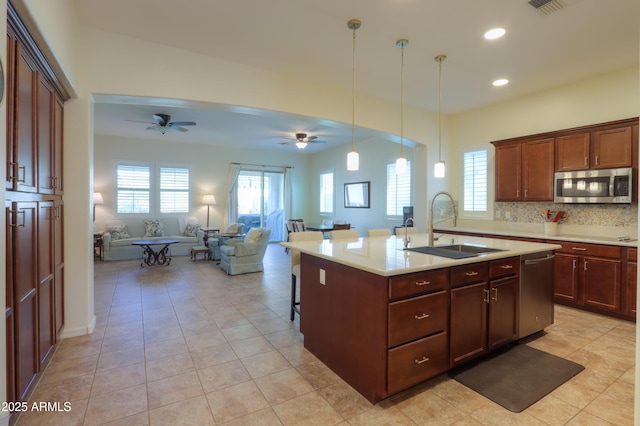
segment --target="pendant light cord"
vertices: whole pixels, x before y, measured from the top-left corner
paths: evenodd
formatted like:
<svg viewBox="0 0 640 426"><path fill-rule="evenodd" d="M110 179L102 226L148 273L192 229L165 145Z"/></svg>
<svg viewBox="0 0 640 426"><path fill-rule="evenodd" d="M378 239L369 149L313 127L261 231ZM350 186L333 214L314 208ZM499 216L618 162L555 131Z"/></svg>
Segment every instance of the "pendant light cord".
<svg viewBox="0 0 640 426"><path fill-rule="evenodd" d="M401 148L400 157L404 156L403 155L403 132L404 124L403 126L404 120L403 118L404 114L404 47L409 42L403 40L398 43L401 43L401 101L401 115L400 119L401 123Z"/></svg>
<svg viewBox="0 0 640 426"><path fill-rule="evenodd" d="M438 125L439 147L439 162L442 162L441 157L441 135L442 121L441 117L442 91L442 63L446 57L445 55L440 55L435 58L439 63L439 94L438 117Z"/></svg>
<svg viewBox="0 0 640 426"><path fill-rule="evenodd" d="M352 126L351 130L352 144L352 151L355 151L355 60L356 38L356 31L359 26L359 24L352 25L353 31L353 38L352 61Z"/></svg>

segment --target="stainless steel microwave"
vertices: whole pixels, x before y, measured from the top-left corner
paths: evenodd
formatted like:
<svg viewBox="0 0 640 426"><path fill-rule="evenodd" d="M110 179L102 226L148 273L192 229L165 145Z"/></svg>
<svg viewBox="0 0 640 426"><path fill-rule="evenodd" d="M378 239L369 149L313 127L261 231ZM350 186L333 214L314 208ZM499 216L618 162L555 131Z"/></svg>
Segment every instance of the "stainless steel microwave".
<svg viewBox="0 0 640 426"><path fill-rule="evenodd" d="M633 175L632 168L618 168L616 169L609 169L563 172L557 172L554 176L554 202L559 203L631 203L633 191Z"/></svg>

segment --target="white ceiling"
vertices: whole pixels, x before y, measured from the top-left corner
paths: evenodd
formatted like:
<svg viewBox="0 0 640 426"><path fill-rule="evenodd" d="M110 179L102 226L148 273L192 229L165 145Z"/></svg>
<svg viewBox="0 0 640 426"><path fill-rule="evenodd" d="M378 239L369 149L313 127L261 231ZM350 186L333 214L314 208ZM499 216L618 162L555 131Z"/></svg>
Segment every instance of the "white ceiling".
<svg viewBox="0 0 640 426"><path fill-rule="evenodd" d="M443 113L455 113L496 103L564 85L579 80L638 65L640 0L563 0L565 8L546 15L535 9L524 0L236 0L193 0L177 2L168 0L74 0L82 25L142 39L351 90L352 54L352 33L346 22L354 17L363 21L356 38L356 84L357 92L394 101L399 101L400 55L396 40L408 37L409 45L405 50L405 104L435 111L438 107L438 66L433 57L442 53L448 55L443 67ZM215 143L239 146L295 150L294 146L280 146L281 138L302 131L331 142L308 148L330 147L351 141L350 126L271 112L223 107L205 109L198 105L154 99L101 98L96 106L95 133L140 138L163 138L205 143L215 139ZM172 132L165 135L145 130L145 124L128 122L123 120L150 121L153 113L167 113L176 121L194 121L199 124L186 133ZM507 28L506 36L496 41L483 40L483 32L496 26ZM494 88L490 82L499 77L509 78L509 86ZM360 128L356 138L365 139L375 134Z"/></svg>

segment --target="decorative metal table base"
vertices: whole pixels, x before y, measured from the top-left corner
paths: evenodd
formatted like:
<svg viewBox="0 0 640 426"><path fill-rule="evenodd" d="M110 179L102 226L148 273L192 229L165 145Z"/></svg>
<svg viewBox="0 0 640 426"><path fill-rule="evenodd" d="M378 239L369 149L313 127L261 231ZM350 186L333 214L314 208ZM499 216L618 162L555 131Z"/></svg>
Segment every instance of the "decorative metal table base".
<svg viewBox="0 0 640 426"><path fill-rule="evenodd" d="M169 265L171 261L171 257L168 254L170 245L180 242L178 240L142 240L131 243L135 245L141 246L144 250L143 255L143 262L139 265L143 268L146 263L147 266L160 265ZM153 245L162 245L163 247L157 251L153 249Z"/></svg>

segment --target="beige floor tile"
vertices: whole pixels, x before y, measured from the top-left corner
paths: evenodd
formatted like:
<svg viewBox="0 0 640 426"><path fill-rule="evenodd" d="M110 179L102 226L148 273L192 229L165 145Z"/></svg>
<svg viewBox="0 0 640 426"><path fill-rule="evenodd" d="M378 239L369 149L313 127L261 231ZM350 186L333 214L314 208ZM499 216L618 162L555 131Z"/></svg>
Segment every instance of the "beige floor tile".
<svg viewBox="0 0 640 426"><path fill-rule="evenodd" d="M255 379L256 384L260 389L269 403L273 405L286 401L313 391L314 389L295 369L291 368Z"/></svg>
<svg viewBox="0 0 640 426"><path fill-rule="evenodd" d="M477 410L472 415L473 418L486 426L549 426L544 421L539 420L525 412L515 413L509 411L496 404L491 404Z"/></svg>
<svg viewBox="0 0 640 426"><path fill-rule="evenodd" d="M272 408L266 408L261 410L231 421L224 424L227 426L282 426L282 424L275 413Z"/></svg>
<svg viewBox="0 0 640 426"><path fill-rule="evenodd" d="M90 397L88 404L84 424L88 426L93 425L98 425L147 411L148 407L147 402L146 384L136 386Z"/></svg>
<svg viewBox="0 0 640 426"><path fill-rule="evenodd" d="M238 341L249 338L259 336L262 334L251 324L247 324L230 328L221 329L224 336L230 342Z"/></svg>
<svg viewBox="0 0 640 426"><path fill-rule="evenodd" d="M446 424L450 424L464 418L467 414L430 391L426 391L413 396L407 400L397 403L396 407L408 417L418 424L427 424L439 422Z"/></svg>
<svg viewBox="0 0 640 426"><path fill-rule="evenodd" d="M188 347L183 337L176 338L147 344L145 344L145 356L147 361L164 358L178 354L188 352Z"/></svg>
<svg viewBox="0 0 640 426"><path fill-rule="evenodd" d="M125 366L144 362L144 358L145 352L144 347L136 347L129 349L125 349L112 352L101 353L97 366L97 371L102 371Z"/></svg>
<svg viewBox="0 0 640 426"><path fill-rule="evenodd" d="M205 393L209 393L223 388L251 380L251 377L240 360L236 360L197 370L198 375Z"/></svg>
<svg viewBox="0 0 640 426"><path fill-rule="evenodd" d="M202 369L238 359L235 353L229 344L220 344L222 345L212 346L201 349L191 351L190 354L196 369Z"/></svg>
<svg viewBox="0 0 640 426"><path fill-rule="evenodd" d="M181 374L188 371L194 370L195 366L190 353L187 352L146 362L146 367L147 381L151 382L165 378Z"/></svg>
<svg viewBox="0 0 640 426"><path fill-rule="evenodd" d="M137 333L128 334L109 338L105 338L102 342L101 351L103 353L111 352L142 347L144 344L144 338L142 332L135 332Z"/></svg>
<svg viewBox="0 0 640 426"><path fill-rule="evenodd" d="M572 419L565 426L612 426L612 424L598 417L588 413L583 410Z"/></svg>
<svg viewBox="0 0 640 426"><path fill-rule="evenodd" d="M312 392L274 406L272 407L284 426L293 425L313 424L322 425L336 425L344 420L317 392Z"/></svg>
<svg viewBox="0 0 640 426"><path fill-rule="evenodd" d="M236 354L240 359L263 353L274 351L275 349L264 336L256 336L256 337L248 338L243 340L231 342L230 344Z"/></svg>
<svg viewBox="0 0 640 426"><path fill-rule="evenodd" d="M145 363L140 363L102 371L98 371L95 375L91 392L92 396L98 395L133 386L146 383Z"/></svg>
<svg viewBox="0 0 640 426"><path fill-rule="evenodd" d="M587 412L609 422L614 425L624 426L633 424L633 406L618 400L606 394L601 394L583 410Z"/></svg>
<svg viewBox="0 0 640 426"><path fill-rule="evenodd" d="M548 396L529 407L525 411L526 413L548 424L564 424L573 418L580 410L580 409L553 396Z"/></svg>
<svg viewBox="0 0 640 426"><path fill-rule="evenodd" d="M350 419L368 410L372 407L372 404L359 393L345 382L341 382L316 390L344 419Z"/></svg>
<svg viewBox="0 0 640 426"><path fill-rule="evenodd" d="M255 355L241 359L246 369L253 379L261 377L280 371L290 368L291 366L285 358L277 351L272 351Z"/></svg>
<svg viewBox="0 0 640 426"><path fill-rule="evenodd" d="M208 347L215 346L227 343L227 341L221 331L217 327L212 330L208 332L204 332L200 334L195 334L187 336L185 338L189 350L196 350Z"/></svg>
<svg viewBox="0 0 640 426"><path fill-rule="evenodd" d="M202 395L204 395L204 393L197 374L194 370L177 375L154 381L147 384L148 401L150 409L161 407L172 403L181 401Z"/></svg>
<svg viewBox="0 0 640 426"><path fill-rule="evenodd" d="M68 426L79 426L83 425L87 404L87 399L71 401L66 412L67 407L63 404L58 405L61 411L47 411L29 410L23 413L18 420L19 426L57 426L61 425Z"/></svg>
<svg viewBox="0 0 640 426"><path fill-rule="evenodd" d="M550 395L569 404L580 409L582 409L594 400L600 393L600 392L582 384L573 379L572 379L562 385L552 392Z"/></svg>
<svg viewBox="0 0 640 426"><path fill-rule="evenodd" d="M206 399L203 395L197 397L171 404L158 408L149 411L150 426L162 426L191 425L203 426L216 425Z"/></svg>
<svg viewBox="0 0 640 426"><path fill-rule="evenodd" d="M130 416L106 423L105 426L149 426L149 414L150 413L146 412L141 413Z"/></svg>
<svg viewBox="0 0 640 426"><path fill-rule="evenodd" d="M269 407L269 403L265 399L263 395L253 381L248 381L206 394L206 396L215 420L218 424L230 421L260 410Z"/></svg>
<svg viewBox="0 0 640 426"><path fill-rule="evenodd" d="M384 426L388 425L401 426L415 426L416 424L400 410L393 406L381 405L379 404L348 420L348 424L354 426ZM428 426L437 426L442 425L442 423L437 423Z"/></svg>

